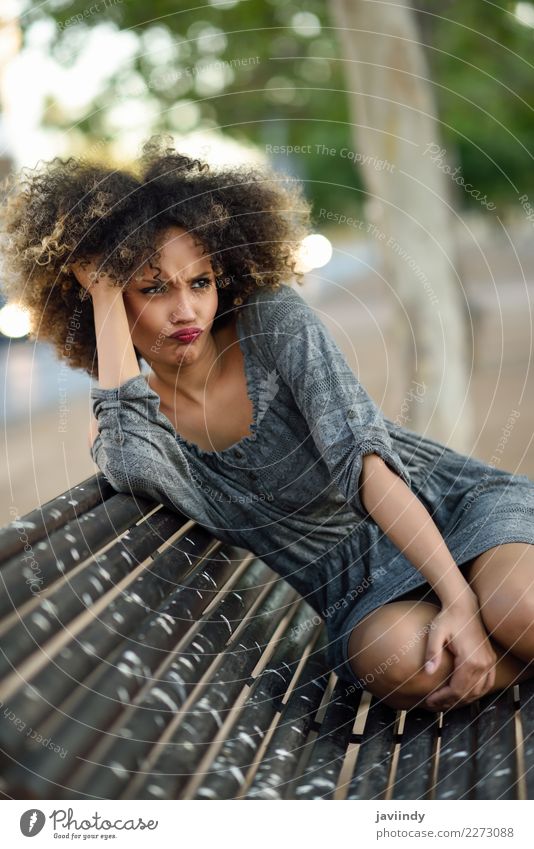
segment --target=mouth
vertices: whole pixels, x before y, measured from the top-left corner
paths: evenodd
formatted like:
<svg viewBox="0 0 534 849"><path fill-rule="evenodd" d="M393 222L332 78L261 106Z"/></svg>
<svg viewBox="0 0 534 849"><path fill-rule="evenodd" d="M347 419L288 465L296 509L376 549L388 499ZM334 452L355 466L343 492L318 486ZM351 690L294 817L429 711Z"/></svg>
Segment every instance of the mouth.
<svg viewBox="0 0 534 849"><path fill-rule="evenodd" d="M169 338L174 339L179 342L183 344L191 343L197 339L202 333L202 329L198 328L187 328L177 332L169 336Z"/></svg>

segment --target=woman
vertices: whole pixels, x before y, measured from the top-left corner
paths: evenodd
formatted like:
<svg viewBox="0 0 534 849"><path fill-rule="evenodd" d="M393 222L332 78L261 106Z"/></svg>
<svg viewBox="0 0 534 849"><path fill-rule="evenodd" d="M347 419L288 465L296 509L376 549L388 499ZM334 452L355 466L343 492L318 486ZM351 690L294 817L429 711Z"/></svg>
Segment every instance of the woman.
<svg viewBox="0 0 534 849"><path fill-rule="evenodd" d="M155 499L201 523L221 540L252 550L292 584L327 623L331 667L353 686L365 687L393 707L449 710L533 675L534 483L459 453L385 419L359 382L316 313L284 279L295 273L296 248L309 226L309 208L295 185L286 185L269 173L239 167L215 174L204 164L180 155L156 138L145 144L138 175L59 158L14 182L3 212L8 287L30 311L40 337L51 341L62 358L66 323L74 310L81 311L79 334L69 349L70 363L99 378L91 390L94 418L90 437L91 455L115 489ZM141 357L151 367L148 375L140 373Z"/></svg>

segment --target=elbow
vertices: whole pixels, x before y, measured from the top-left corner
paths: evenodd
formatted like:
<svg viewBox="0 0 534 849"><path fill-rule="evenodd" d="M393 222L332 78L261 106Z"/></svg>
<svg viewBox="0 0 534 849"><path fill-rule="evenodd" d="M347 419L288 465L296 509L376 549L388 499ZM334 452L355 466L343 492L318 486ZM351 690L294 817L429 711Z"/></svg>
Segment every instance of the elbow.
<svg viewBox="0 0 534 849"><path fill-rule="evenodd" d="M123 475L117 473L109 464L106 464L100 469L109 483L117 493L121 493L131 495L135 493L130 483L125 478Z"/></svg>
<svg viewBox="0 0 534 849"><path fill-rule="evenodd" d="M131 495L137 494L144 495L139 490L139 482L136 472L138 469L138 464L133 461L135 459L118 452L110 452L102 448L99 452L97 459L97 464L100 470L110 484L116 492Z"/></svg>

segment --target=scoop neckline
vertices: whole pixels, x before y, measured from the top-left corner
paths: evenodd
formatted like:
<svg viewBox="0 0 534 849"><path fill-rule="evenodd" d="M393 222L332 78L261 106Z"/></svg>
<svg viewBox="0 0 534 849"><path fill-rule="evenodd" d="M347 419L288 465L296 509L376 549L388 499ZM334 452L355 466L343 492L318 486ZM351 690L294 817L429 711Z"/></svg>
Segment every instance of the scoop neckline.
<svg viewBox="0 0 534 849"><path fill-rule="evenodd" d="M176 440L198 456L203 457L210 456L221 457L246 447L251 444L257 442L258 416L258 401L252 371L252 366L249 360L247 346L241 331L241 326L240 322L242 310L237 310L235 323L237 340L242 353L246 383L247 395L253 406L253 420L250 426L250 433L231 445L219 451L212 451L204 449L179 434L172 422L170 422L175 433Z"/></svg>

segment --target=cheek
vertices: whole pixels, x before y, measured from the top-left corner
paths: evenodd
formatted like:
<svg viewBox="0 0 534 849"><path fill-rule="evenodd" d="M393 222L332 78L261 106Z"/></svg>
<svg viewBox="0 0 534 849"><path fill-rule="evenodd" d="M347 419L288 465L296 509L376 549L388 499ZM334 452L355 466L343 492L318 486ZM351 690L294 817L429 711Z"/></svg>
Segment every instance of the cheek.
<svg viewBox="0 0 534 849"><path fill-rule="evenodd" d="M207 299L209 306L209 310L214 317L219 305L219 300L217 288L213 288L210 294Z"/></svg>
<svg viewBox="0 0 534 849"><path fill-rule="evenodd" d="M127 312L131 337L135 347L151 357L156 359L167 350L165 338L171 331L172 327L168 320L169 308L161 300L148 305L132 304Z"/></svg>
<svg viewBox="0 0 534 849"><path fill-rule="evenodd" d="M153 339L157 334L153 323L147 323L147 314L141 310L131 309L126 311L131 338L135 346L145 348L150 347Z"/></svg>
<svg viewBox="0 0 534 849"><path fill-rule="evenodd" d="M125 308L128 321L132 333L137 336L150 331L155 326L158 324L158 317L162 310L154 309L154 306L143 302L133 301L128 302L125 298Z"/></svg>

